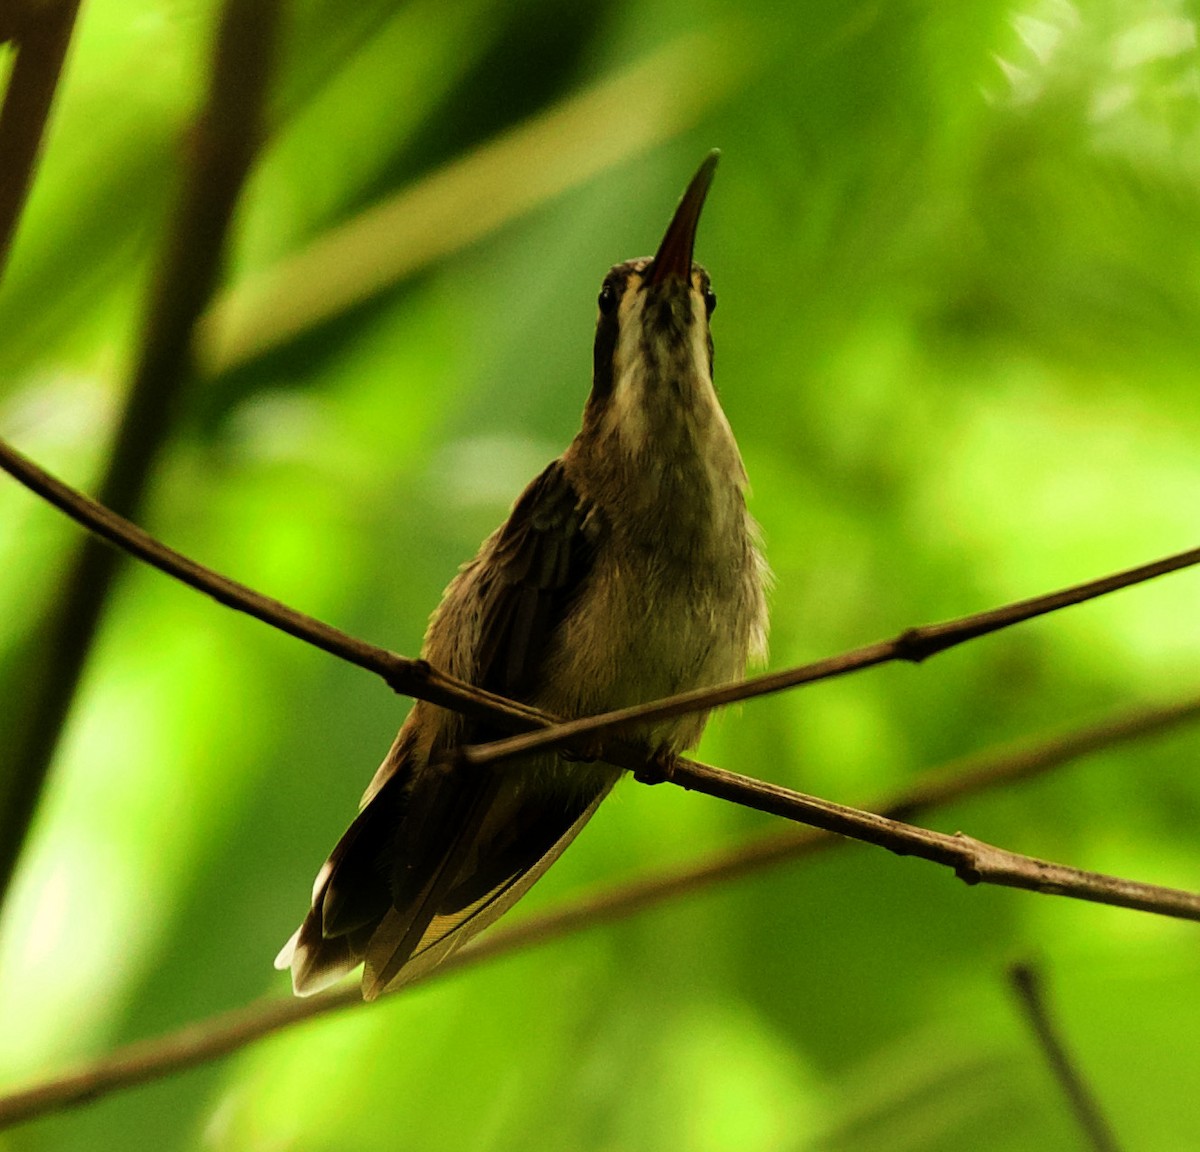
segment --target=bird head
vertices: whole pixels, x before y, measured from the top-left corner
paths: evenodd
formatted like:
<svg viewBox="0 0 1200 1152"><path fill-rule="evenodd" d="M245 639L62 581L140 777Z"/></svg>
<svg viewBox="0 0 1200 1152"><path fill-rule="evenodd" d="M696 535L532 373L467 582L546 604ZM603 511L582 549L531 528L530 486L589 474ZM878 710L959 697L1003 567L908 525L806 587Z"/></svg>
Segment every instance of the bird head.
<svg viewBox="0 0 1200 1152"><path fill-rule="evenodd" d="M635 449L673 440L697 419L703 422L718 408L712 384L713 349L709 321L717 301L707 271L692 260L699 217L720 155L712 151L689 183L654 256L632 260L614 266L605 277L599 294L592 388L585 424L606 438L615 434L626 446Z"/></svg>

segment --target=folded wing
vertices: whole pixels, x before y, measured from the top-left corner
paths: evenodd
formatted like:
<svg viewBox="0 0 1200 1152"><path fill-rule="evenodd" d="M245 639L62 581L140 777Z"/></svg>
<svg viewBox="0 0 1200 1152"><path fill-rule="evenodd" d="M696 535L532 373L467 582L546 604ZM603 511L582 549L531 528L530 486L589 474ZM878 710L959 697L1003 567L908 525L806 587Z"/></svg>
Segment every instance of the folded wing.
<svg viewBox="0 0 1200 1152"><path fill-rule="evenodd" d="M430 764L419 754L418 709L413 709L365 805L331 855L315 884L312 911L276 961L279 967L291 966L295 990L304 995L327 985L365 959L364 995L368 998L425 974L514 904L566 848L610 789L615 773L582 767L570 784L515 766L476 770L453 761L452 748L435 745ZM590 573L600 529L558 460L527 486L503 528L484 545L467 592L478 599L479 624L475 684L526 701L536 692L545 655ZM476 722L465 727L464 741L479 742L503 733Z"/></svg>

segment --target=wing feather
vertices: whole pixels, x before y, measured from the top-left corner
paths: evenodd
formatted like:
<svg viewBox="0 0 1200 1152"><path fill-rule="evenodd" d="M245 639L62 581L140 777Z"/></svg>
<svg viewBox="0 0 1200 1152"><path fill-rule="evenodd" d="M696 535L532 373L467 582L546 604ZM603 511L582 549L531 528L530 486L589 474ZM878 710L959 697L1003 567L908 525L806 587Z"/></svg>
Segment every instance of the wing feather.
<svg viewBox="0 0 1200 1152"><path fill-rule="evenodd" d="M595 769L573 786L532 785L518 766L500 770L474 769L451 763L395 773L403 777L405 802L398 828L392 821L390 897L365 948L364 995L370 998L426 972L514 904L567 847L612 785L614 773ZM535 695L548 648L590 574L599 528L558 460L527 486L509 518L479 557L480 629L474 683L519 700ZM389 849L370 842L381 838L366 834L372 807L386 799L390 781L383 784L360 815L355 855L370 862L366 875ZM359 929L363 903L343 896L331 921ZM480 742L501 733L485 724L468 725L463 739ZM354 875L343 861L337 872Z"/></svg>

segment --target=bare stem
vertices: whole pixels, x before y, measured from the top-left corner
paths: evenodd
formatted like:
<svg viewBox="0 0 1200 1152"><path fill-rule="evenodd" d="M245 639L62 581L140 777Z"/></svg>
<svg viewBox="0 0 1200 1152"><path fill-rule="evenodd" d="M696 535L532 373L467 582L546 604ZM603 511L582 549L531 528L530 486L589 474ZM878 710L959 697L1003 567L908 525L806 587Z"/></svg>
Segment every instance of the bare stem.
<svg viewBox="0 0 1200 1152"><path fill-rule="evenodd" d="M61 2L22 7L18 2L2 21L11 17L12 27L4 26L3 31L15 40L17 52L0 114L0 277L4 271L15 234L30 188L48 117L75 22L79 0L61 0Z"/></svg>
<svg viewBox="0 0 1200 1152"><path fill-rule="evenodd" d="M702 711L812 683L893 661L919 662L965 642L1011 626L1200 563L1200 547L1078 585L950 621L908 629L893 638L801 666L711 688L704 688L598 715L573 720L462 750L463 759L478 766L500 763L532 752L611 735L632 725Z"/></svg>
<svg viewBox="0 0 1200 1152"><path fill-rule="evenodd" d="M1100 1109L1098 1101L1072 1057L1054 1020L1046 997L1040 973L1032 964L1023 963L1011 966L1009 978L1023 1013L1046 1060L1091 1148L1098 1152L1121 1152L1116 1136Z"/></svg>
<svg viewBox="0 0 1200 1152"><path fill-rule="evenodd" d="M1175 918L1200 921L1200 893L1164 887L1083 870L1006 850L961 833L945 834L818 798L753 778L695 762L680 760L668 769L665 778L679 786L877 846L899 855L915 856L953 869L958 878L969 884L985 883L1156 913Z"/></svg>
<svg viewBox="0 0 1200 1152"><path fill-rule="evenodd" d="M480 765L500 763L535 747L556 746L595 737L630 723L698 711L837 676L889 660L917 660L978 635L1200 562L1200 548L1095 581L955 621L907 630L896 638L806 665L726 685L686 693L615 712L565 723L547 713L472 686L426 664L364 642L232 580L167 547L133 523L57 479L0 438L0 468L94 534L227 607L240 611L307 643L380 676L397 692L528 730L520 737L460 750L466 761ZM637 747L611 738L603 742L603 758L653 779L656 768ZM593 738L583 741L585 752L598 752Z"/></svg>
<svg viewBox="0 0 1200 1152"><path fill-rule="evenodd" d="M256 150L279 9L278 0L227 0L218 29L208 101L192 137L192 155L147 312L139 356L101 490L102 504L133 515L142 503L159 449L169 433L178 397L191 373L190 347L193 327L210 297L236 200ZM49 613L34 633L22 674L29 687L26 704L0 752L0 760L13 767L0 794L0 900L7 891L118 568L119 554L88 538L75 555Z"/></svg>
<svg viewBox="0 0 1200 1152"><path fill-rule="evenodd" d="M56 1110L77 1105L217 1059L279 1031L324 1014L356 1006L368 1010L356 985L306 999L271 998L196 1022L171 1033L130 1044L84 1066L0 1098L0 1128L12 1126ZM846 839L811 829L790 829L761 836L735 849L715 853L691 865L661 871L602 889L557 908L500 926L449 959L436 973L443 975L643 912L662 904L848 843ZM1165 730L1200 716L1200 697L1169 706L1116 716L1094 725L1032 743L987 752L933 771L909 790L879 800L876 809L894 816L915 814L1037 776L1092 751Z"/></svg>
<svg viewBox="0 0 1200 1152"><path fill-rule="evenodd" d="M647 758L641 749L609 738L603 745L603 758L635 772L643 783L664 781L882 847L901 855L913 855L950 867L967 883L990 883L1120 906L1188 919L1200 919L1200 895L1081 870L1004 850L961 834L948 836L680 757L667 766ZM411 661L358 641L263 597L171 551L140 530L58 482L0 442L0 465L101 535L220 600L384 676L403 690L438 702L497 715L509 723L546 725L554 718L479 691L434 670L422 661ZM1132 581L1134 571L1144 579L1179 565L1179 557L984 615L991 620L1028 618L1036 604L1077 602L1085 589L1113 589ZM979 633L982 626L968 618L953 625L934 626L930 632L943 638L952 631ZM746 684L790 677L804 683L803 668ZM678 698L694 709L696 693ZM576 730L576 724L560 724L553 731Z"/></svg>
<svg viewBox="0 0 1200 1152"><path fill-rule="evenodd" d="M536 710L475 687L434 669L426 661L410 659L356 638L204 566L165 545L128 520L57 479L0 439L0 468L101 539L233 610L245 613L308 644L379 676L394 690L455 709L521 725L546 724L554 719Z"/></svg>

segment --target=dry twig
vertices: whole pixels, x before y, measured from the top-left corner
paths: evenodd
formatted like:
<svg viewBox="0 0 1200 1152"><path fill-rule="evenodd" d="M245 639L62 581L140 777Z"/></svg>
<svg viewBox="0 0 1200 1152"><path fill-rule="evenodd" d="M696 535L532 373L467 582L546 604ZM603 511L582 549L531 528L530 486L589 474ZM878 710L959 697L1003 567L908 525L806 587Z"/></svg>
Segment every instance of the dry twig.
<svg viewBox="0 0 1200 1152"><path fill-rule="evenodd" d="M738 702L895 661L917 662L982 636L1200 563L1200 547L1074 586L946 622L907 629L895 637L819 661L712 688L704 688L602 714L577 719L513 737L463 749L464 760L479 766L499 763L538 750L569 745L587 748L586 742L619 732L633 724L659 720Z"/></svg>
<svg viewBox="0 0 1200 1152"><path fill-rule="evenodd" d="M742 805L952 868L966 883L989 883L1135 909L1200 921L1200 894L1094 873L1008 851L964 835L935 832L681 757L667 764L647 757L643 750L610 738L589 751L632 771L645 783L666 781ZM556 718L484 693L435 671L422 661L410 661L347 636L226 579L168 549L147 534L53 478L0 442L0 465L100 535L220 600L335 654L347 653L354 662L405 682L405 691L452 706L492 714L508 723L545 726L546 731L574 730L576 722L548 727ZM961 637L979 634L1069 604L1200 560L1200 549L1065 591L916 632L933 636L934 651ZM690 693L619 714L621 723L628 723L628 712L660 714L712 706L712 696L733 693L736 699L781 687L784 680L805 684L817 677L806 670L834 666L843 671L841 658L708 692ZM873 647L893 651L895 641Z"/></svg>
<svg viewBox="0 0 1200 1152"><path fill-rule="evenodd" d="M1023 1013L1047 1062L1091 1148L1098 1152L1121 1152L1115 1134L1104 1116L1094 1095L1069 1051L1053 1018L1045 994L1040 974L1032 964L1014 964L1009 971L1009 979Z"/></svg>
<svg viewBox="0 0 1200 1152"><path fill-rule="evenodd" d="M279 1031L329 1013L352 1007L371 1011L355 985L306 999L272 998L196 1022L171 1033L130 1044L84 1066L0 1098L0 1128L15 1125L56 1110L80 1104L220 1058ZM500 926L448 960L435 973L440 976L646 911L658 905L847 843L845 839L810 829L790 829L763 836L732 850L716 853L698 862L613 885L549 911ZM1200 697L1170 706L1122 715L1079 730L1026 745L1004 748L945 766L903 793L881 800L876 809L894 817L910 815L1033 777L1098 749L1165 730L1200 716Z"/></svg>

